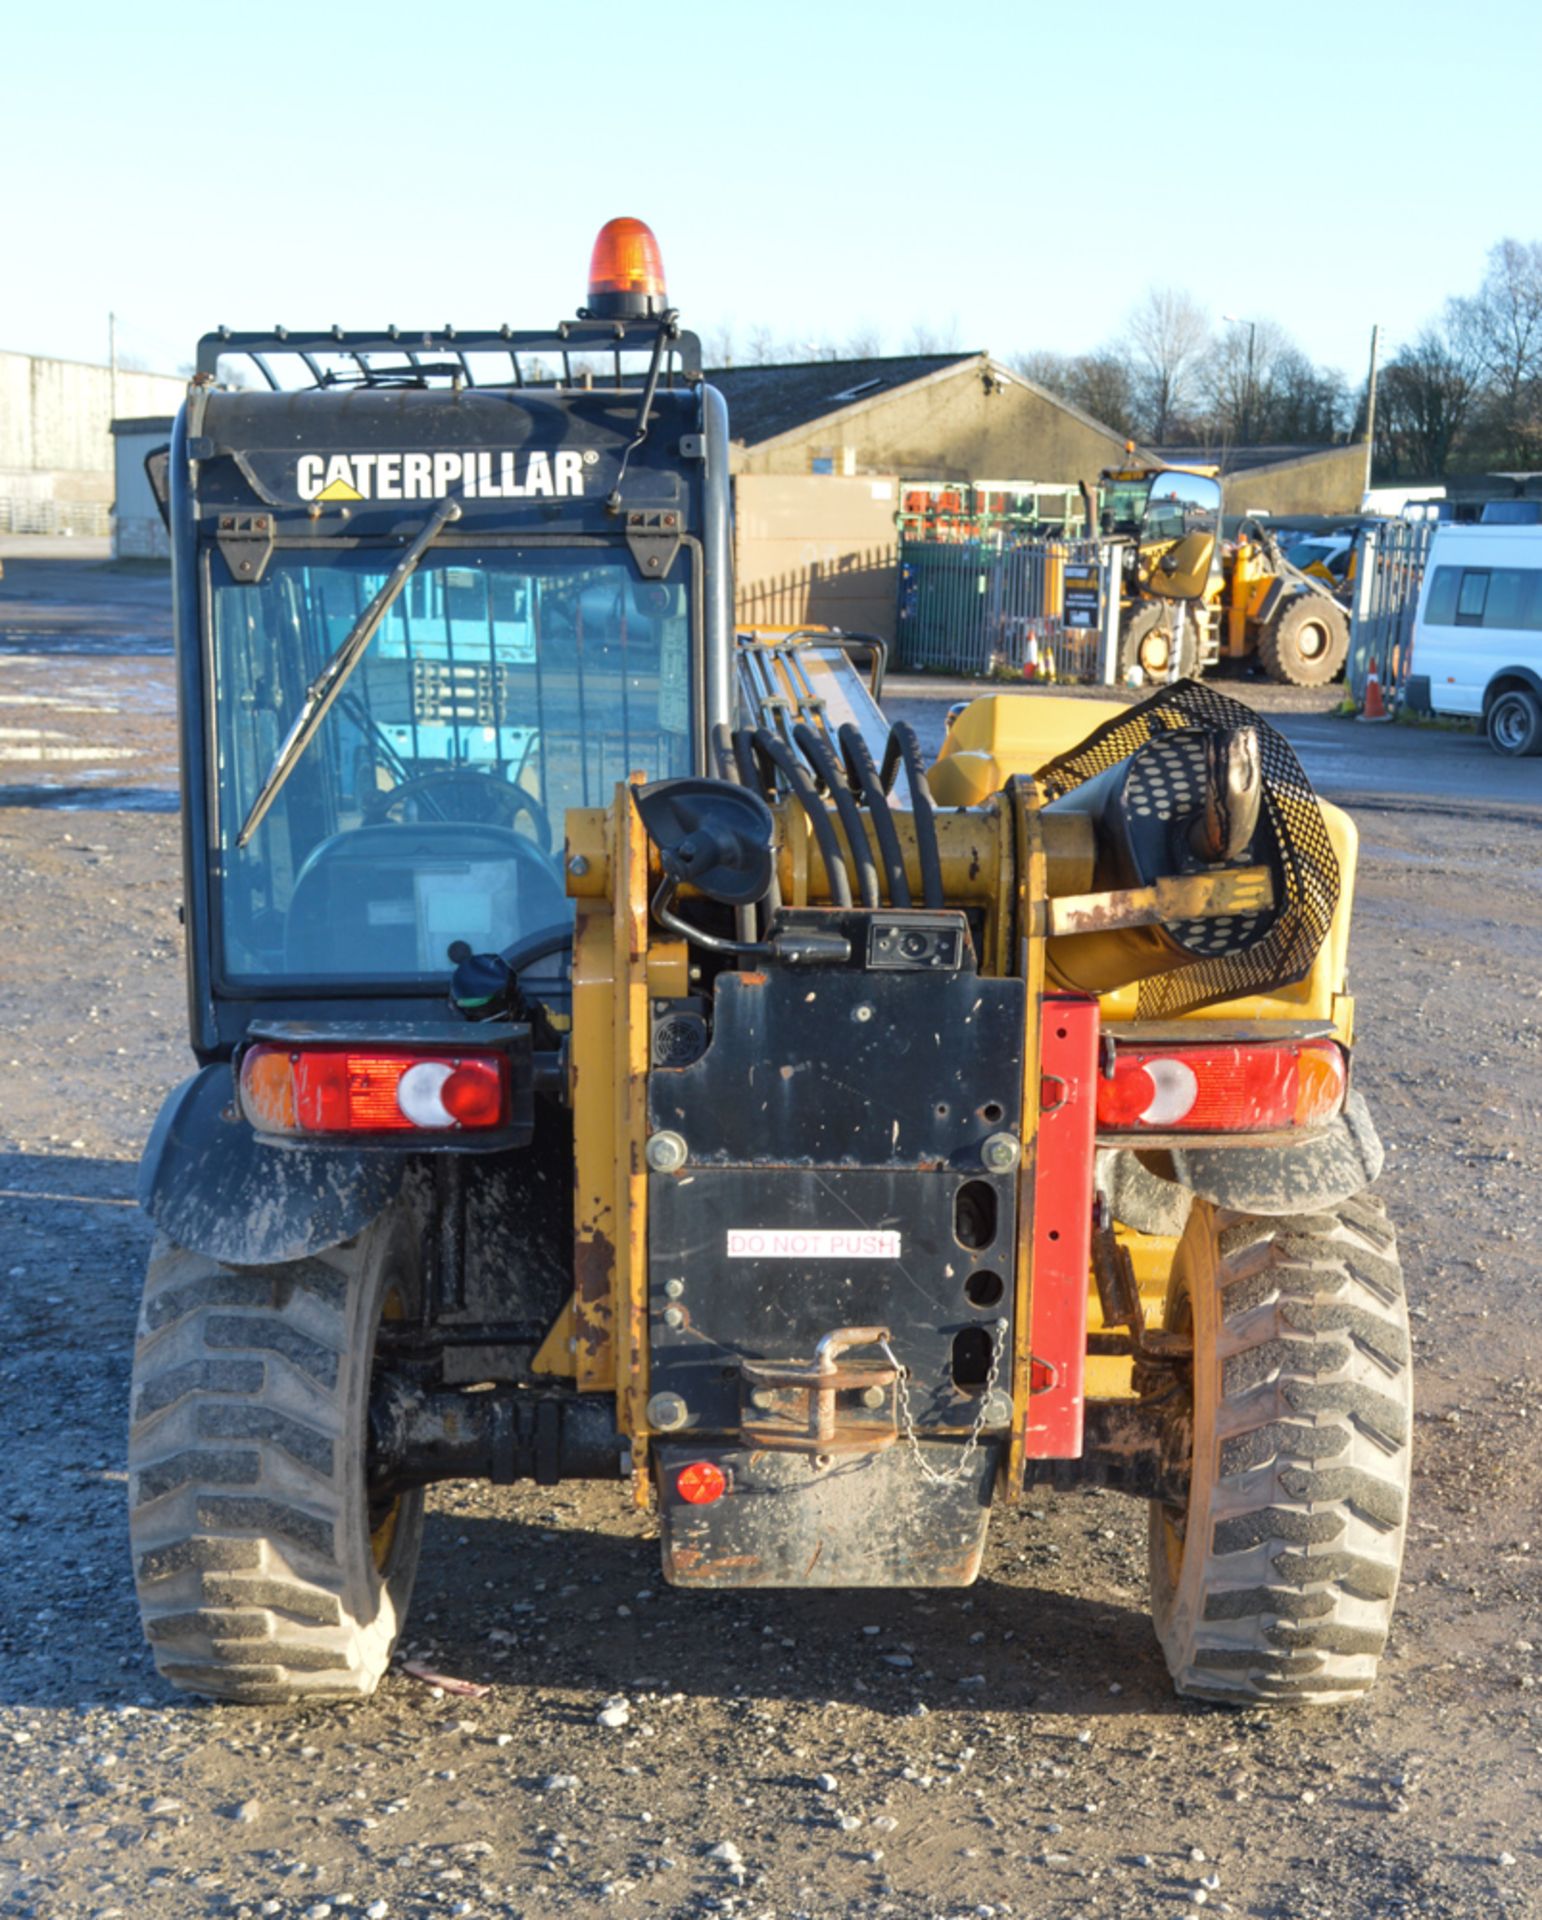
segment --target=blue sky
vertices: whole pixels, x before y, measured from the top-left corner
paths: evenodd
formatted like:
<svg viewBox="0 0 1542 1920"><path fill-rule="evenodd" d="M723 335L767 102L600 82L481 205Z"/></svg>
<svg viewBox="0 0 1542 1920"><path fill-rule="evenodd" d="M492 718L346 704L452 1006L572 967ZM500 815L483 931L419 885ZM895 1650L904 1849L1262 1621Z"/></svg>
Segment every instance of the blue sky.
<svg viewBox="0 0 1542 1920"><path fill-rule="evenodd" d="M922 324L958 346L1079 351L1111 335L1147 284L1184 285L1213 313L1278 318L1314 356L1360 376L1373 320L1393 346L1481 276L1486 251L1499 237L1542 238L1542 165L1536 129L1542 0L1305 0L1266 9L1144 0L964 5L720 1L707 7L350 4L226 7L74 2L9 10L0 44L0 112L9 183L0 235L0 347L102 359L108 309L117 309L123 351L165 370L189 358L196 335L213 324L548 324L580 302L592 233L612 213L648 218L661 240L673 299L703 335L727 325L743 348L757 325L788 341L873 333L893 352Z"/></svg>

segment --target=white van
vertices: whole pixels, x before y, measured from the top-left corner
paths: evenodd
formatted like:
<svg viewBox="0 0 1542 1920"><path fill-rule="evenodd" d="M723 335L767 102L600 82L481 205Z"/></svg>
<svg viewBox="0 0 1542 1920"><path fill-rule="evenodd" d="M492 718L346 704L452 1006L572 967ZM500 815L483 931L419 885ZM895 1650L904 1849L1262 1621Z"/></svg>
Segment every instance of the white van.
<svg viewBox="0 0 1542 1920"><path fill-rule="evenodd" d="M1432 535L1416 613L1405 699L1412 710L1482 718L1491 747L1513 756L1542 754L1542 526L1496 525L1440 525Z"/></svg>

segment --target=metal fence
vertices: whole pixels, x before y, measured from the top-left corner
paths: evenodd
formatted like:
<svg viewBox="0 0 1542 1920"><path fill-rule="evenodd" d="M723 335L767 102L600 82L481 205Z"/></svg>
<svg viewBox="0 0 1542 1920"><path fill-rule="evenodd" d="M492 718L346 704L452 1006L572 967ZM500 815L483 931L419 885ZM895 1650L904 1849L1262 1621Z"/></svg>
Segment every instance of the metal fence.
<svg viewBox="0 0 1542 1920"><path fill-rule="evenodd" d="M1362 528L1353 597L1350 649L1346 669L1346 685L1359 703L1362 699L1373 662L1384 697L1390 700L1407 676L1410 664L1412 628L1434 523L1385 520Z"/></svg>
<svg viewBox="0 0 1542 1920"><path fill-rule="evenodd" d="M103 502L69 502L0 494L0 534L36 534L78 536L99 536L111 531L111 506Z"/></svg>
<svg viewBox="0 0 1542 1920"><path fill-rule="evenodd" d="M901 544L896 663L905 668L941 670L973 675L1008 673L1014 676L1065 681L1095 681L1104 667L1103 634L1098 625L1074 626L1066 622L1065 583L1066 567L1088 566L1103 569L1103 607L1118 584L1108 578L1110 550L1095 541L1026 540L1009 546L976 540L960 542L906 541Z"/></svg>

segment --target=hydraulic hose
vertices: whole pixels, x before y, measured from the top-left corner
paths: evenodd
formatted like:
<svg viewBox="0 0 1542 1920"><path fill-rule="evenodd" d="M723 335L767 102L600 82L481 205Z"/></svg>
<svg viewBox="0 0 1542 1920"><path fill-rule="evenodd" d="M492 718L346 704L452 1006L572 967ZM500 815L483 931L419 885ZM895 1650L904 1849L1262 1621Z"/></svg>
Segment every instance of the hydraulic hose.
<svg viewBox="0 0 1542 1920"><path fill-rule="evenodd" d="M739 728L732 733L732 746L740 783L769 802L774 798L774 780L768 783L764 776L761 762L757 757L753 736L749 729ZM768 918L780 910L782 903L776 866L773 862L770 886L764 904Z"/></svg>
<svg viewBox="0 0 1542 1920"><path fill-rule="evenodd" d="M740 771L730 730L725 723L719 722L711 729L711 738L720 778L731 783L740 784ZM758 934L754 905L742 905L734 908L736 937L742 943L749 944L755 942Z"/></svg>
<svg viewBox="0 0 1542 1920"><path fill-rule="evenodd" d="M849 875L829 813L821 801L808 770L788 746L762 726L754 734L757 752L780 771L802 806L818 844L833 903L841 908L853 906Z"/></svg>
<svg viewBox="0 0 1542 1920"><path fill-rule="evenodd" d="M840 728L838 737L852 782L861 794L873 821L886 876L889 905L908 909L913 903L902 852L887 796L880 779L878 769L860 729L849 721Z"/></svg>
<svg viewBox="0 0 1542 1920"><path fill-rule="evenodd" d="M935 809L926 780L921 749L913 729L906 722L896 722L892 727L884 758L883 781L886 788L892 784L894 763L903 759L909 787L922 882L923 904L927 909L941 909L945 904L940 858L935 825Z"/></svg>
<svg viewBox="0 0 1542 1920"><path fill-rule="evenodd" d="M861 904L865 909L881 905L878 868L857 806L827 738L805 723L799 723L794 730L795 743L831 795L851 856Z"/></svg>

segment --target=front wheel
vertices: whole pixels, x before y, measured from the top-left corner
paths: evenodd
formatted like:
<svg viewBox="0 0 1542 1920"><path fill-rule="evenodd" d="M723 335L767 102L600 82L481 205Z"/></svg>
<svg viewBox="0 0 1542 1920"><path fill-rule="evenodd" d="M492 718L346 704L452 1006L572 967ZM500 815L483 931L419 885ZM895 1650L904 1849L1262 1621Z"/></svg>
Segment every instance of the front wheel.
<svg viewBox="0 0 1542 1920"><path fill-rule="evenodd" d="M1485 717L1485 727L1489 744L1497 751L1509 757L1530 757L1542 753L1542 705L1534 694L1523 688L1512 688L1500 694L1491 704Z"/></svg>
<svg viewBox="0 0 1542 1920"><path fill-rule="evenodd" d="M1119 684L1129 687L1164 684L1171 678L1189 677L1195 672L1197 648L1194 618L1185 619L1182 642L1174 641L1172 613L1164 603L1150 602L1139 606L1126 619L1120 635L1117 669ZM1179 655L1174 672L1173 654L1176 646Z"/></svg>
<svg viewBox="0 0 1542 1920"><path fill-rule="evenodd" d="M1388 1633L1403 1554L1410 1474L1411 1370L1405 1301L1394 1236L1380 1205L1362 1194L1330 1212L1281 1218L1244 1215L1194 1203L1168 1286L1166 1326L1192 1340L1193 1361L1166 1400L1182 1440L1192 1439L1190 1486L1185 1507L1153 1503L1150 1519L1150 1574L1154 1624L1177 1689L1182 1694L1243 1704L1317 1705L1350 1700L1370 1687Z"/></svg>
<svg viewBox="0 0 1542 1920"><path fill-rule="evenodd" d="M1278 682L1304 687L1326 686L1343 670L1349 647L1349 625L1343 610L1335 601L1309 591L1288 599L1258 638L1258 658L1267 675Z"/></svg>
<svg viewBox="0 0 1542 1920"><path fill-rule="evenodd" d="M382 1677L405 1618L424 1526L422 1491L372 1503L367 1476L369 1390L378 1328L415 1312L419 1299L418 1257L404 1219L395 1208L354 1240L311 1258L262 1268L228 1267L157 1238L145 1285L133 1371L129 1456L131 1549L143 1623L162 1676L179 1687L219 1699L265 1704L366 1696Z"/></svg>

